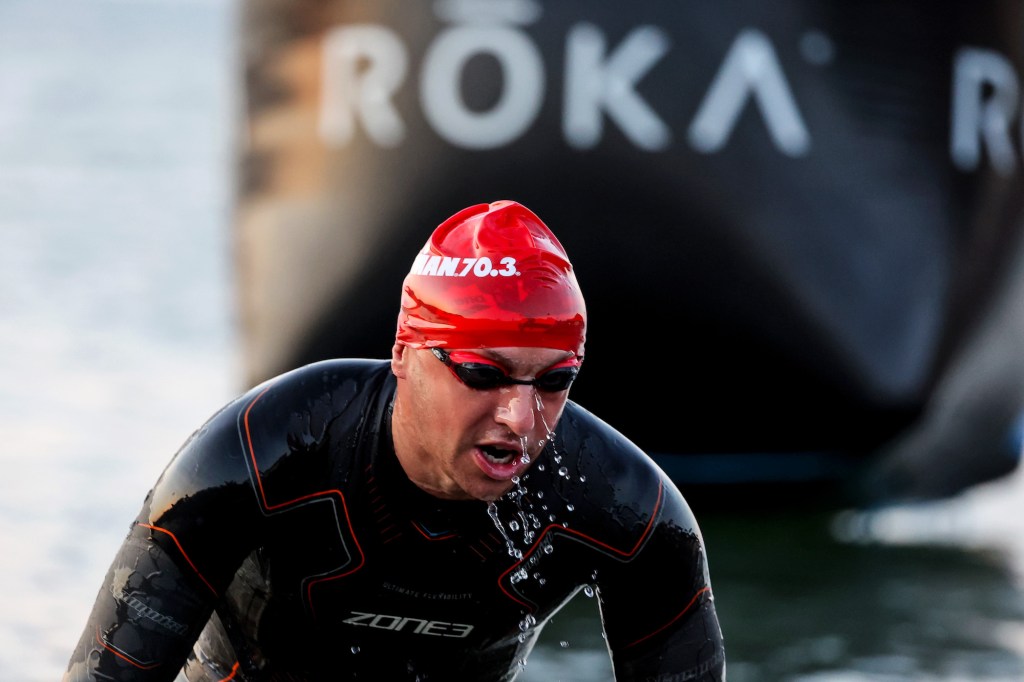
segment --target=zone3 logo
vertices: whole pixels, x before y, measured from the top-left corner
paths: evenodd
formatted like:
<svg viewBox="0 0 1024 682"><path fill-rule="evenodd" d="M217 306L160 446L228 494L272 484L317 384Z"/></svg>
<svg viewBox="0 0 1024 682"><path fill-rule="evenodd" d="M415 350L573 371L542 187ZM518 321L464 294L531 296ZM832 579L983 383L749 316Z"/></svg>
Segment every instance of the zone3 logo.
<svg viewBox="0 0 1024 682"><path fill-rule="evenodd" d="M471 275L478 277L512 277L520 274L516 267L516 258L507 256L499 260L500 269L494 267L490 258L486 257L456 257L432 255L420 253L415 259L409 274L425 276L448 277L465 277Z"/></svg>
<svg viewBox="0 0 1024 682"><path fill-rule="evenodd" d="M393 631L402 631L435 636L458 638L465 638L472 630L474 626L467 624L460 624L383 614L378 614L359 612L352 612L352 616L342 621L350 625L361 626Z"/></svg>

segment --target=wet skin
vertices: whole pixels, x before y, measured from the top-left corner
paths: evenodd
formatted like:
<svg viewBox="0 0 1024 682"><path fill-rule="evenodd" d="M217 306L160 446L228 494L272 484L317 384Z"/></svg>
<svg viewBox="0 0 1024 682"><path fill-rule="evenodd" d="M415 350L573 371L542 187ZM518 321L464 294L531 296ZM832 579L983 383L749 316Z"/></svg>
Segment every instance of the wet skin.
<svg viewBox="0 0 1024 682"><path fill-rule="evenodd" d="M550 392L528 385L511 385L481 391L465 385L427 349L415 349L395 343L392 353L392 370L398 380L392 427L396 453L408 477L426 492L444 499L475 499L489 501L497 499L511 488L513 479L523 475L543 448L549 433L553 432L568 398L569 390ZM573 355L568 351L542 348L474 349L473 353L500 366L514 379L531 379Z"/></svg>

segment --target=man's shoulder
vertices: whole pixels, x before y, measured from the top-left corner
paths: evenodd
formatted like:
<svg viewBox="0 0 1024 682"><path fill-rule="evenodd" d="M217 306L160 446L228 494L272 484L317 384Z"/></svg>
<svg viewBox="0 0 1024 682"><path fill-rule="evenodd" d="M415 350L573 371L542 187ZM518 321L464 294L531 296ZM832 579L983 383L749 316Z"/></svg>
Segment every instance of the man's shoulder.
<svg viewBox="0 0 1024 682"><path fill-rule="evenodd" d="M386 373L390 367L390 361L382 359L352 358L333 358L313 362L293 369L279 376L278 379L293 378L305 379L312 376L320 378L334 376L344 379L350 377L355 378Z"/></svg>
<svg viewBox="0 0 1024 682"><path fill-rule="evenodd" d="M301 366L266 380L248 390L239 401L242 409L247 410L255 408L257 412L276 409L288 412L312 409L316 405L329 406L333 410L339 410L350 404L363 404L382 394L393 379L389 361L377 359L354 359L344 358L323 360Z"/></svg>
<svg viewBox="0 0 1024 682"><path fill-rule="evenodd" d="M553 439L544 459L527 476L524 485L535 497L543 499L551 513L557 516L560 503L564 503L566 527L577 541L620 560L630 560L656 528L669 520L688 529L692 524L679 490L639 445L599 417L576 403L567 403ZM552 526L554 534L564 533Z"/></svg>
<svg viewBox="0 0 1024 682"><path fill-rule="evenodd" d="M646 464L648 458L646 454L632 439L611 424L581 405L570 400L566 404L558 431L568 448L585 450L600 449L608 455L617 455L629 460L637 460Z"/></svg>
<svg viewBox="0 0 1024 682"><path fill-rule="evenodd" d="M364 383L390 375L390 361L379 359L349 358L333 358L314 362L300 366L268 379L250 389L250 393L260 393L270 388L331 387L348 382Z"/></svg>
<svg viewBox="0 0 1024 682"><path fill-rule="evenodd" d="M586 487L592 490L603 485L625 500L632 500L643 506L647 506L664 494L676 495L678 491L675 485L644 449L628 436L577 403L568 402L559 425L556 451L561 448L580 471L590 485Z"/></svg>

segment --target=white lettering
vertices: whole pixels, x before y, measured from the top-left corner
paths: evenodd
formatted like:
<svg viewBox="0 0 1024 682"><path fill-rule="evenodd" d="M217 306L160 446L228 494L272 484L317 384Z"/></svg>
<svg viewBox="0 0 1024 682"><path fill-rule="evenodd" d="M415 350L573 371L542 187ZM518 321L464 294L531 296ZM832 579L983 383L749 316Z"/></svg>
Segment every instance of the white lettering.
<svg viewBox="0 0 1024 682"><path fill-rule="evenodd" d="M499 262L503 266L504 266L502 270L498 271L498 274L502 276L511 276L519 274L516 267L516 259L512 257L502 257Z"/></svg>
<svg viewBox="0 0 1024 682"><path fill-rule="evenodd" d="M352 617L344 620L343 622L347 624L358 625L368 625L362 621L368 620L373 618L375 614L360 612L352 612Z"/></svg>
<svg viewBox="0 0 1024 682"><path fill-rule="evenodd" d="M568 36L566 50L566 87L564 93L564 111L563 128L566 139L572 146L585 149L595 147L602 137L602 112L606 111L633 143L642 149L653 151L667 149L671 139L669 128L635 91L636 84L669 49L669 40L664 31L652 26L645 26L633 30L611 56L604 60L606 46L603 34L596 26L583 23L573 28Z"/></svg>
<svg viewBox="0 0 1024 682"><path fill-rule="evenodd" d="M443 635L446 636L450 630L450 625L452 624L433 621L429 623L426 623L422 630L423 634L439 636Z"/></svg>
<svg viewBox="0 0 1024 682"><path fill-rule="evenodd" d="M429 257L420 274L426 276L432 276L437 274L438 268L441 260L440 256L434 255Z"/></svg>
<svg viewBox="0 0 1024 682"><path fill-rule="evenodd" d="M473 629L474 625L436 621L430 621L418 618L406 617L384 614L376 614L360 612L352 612L351 616L342 621L346 624L399 632L408 630L407 625L416 624L411 629L414 634L458 638L466 638Z"/></svg>
<svg viewBox="0 0 1024 682"><path fill-rule="evenodd" d="M473 268L473 274L478 277L485 277L492 274L492 265L490 259L486 257L481 257ZM497 275L497 272L493 273Z"/></svg>
<svg viewBox="0 0 1024 682"><path fill-rule="evenodd" d="M333 29L327 35L323 44L322 95L319 122L320 135L330 144L345 145L353 138L357 118L372 141L382 147L396 147L405 137L405 125L390 100L406 77L408 59L404 45L393 32L383 27L371 25L351 25Z"/></svg>
<svg viewBox="0 0 1024 682"><path fill-rule="evenodd" d="M421 274L422 270L426 264L429 258L428 254L419 253L415 258L412 266L410 270L410 274Z"/></svg>
<svg viewBox="0 0 1024 682"><path fill-rule="evenodd" d="M508 256L500 258L501 269L495 268L491 259L485 256L480 258L470 257L461 258L457 257L420 254L415 258L409 274L424 276L447 277L465 277L471 274L476 277L512 277L520 274L516 266L516 259Z"/></svg>
<svg viewBox="0 0 1024 682"><path fill-rule="evenodd" d="M395 629L402 620L399 616L388 615L384 614L377 614L372 620L369 625L372 627L383 629Z"/></svg>
<svg viewBox="0 0 1024 682"><path fill-rule="evenodd" d="M464 638L469 635L473 628L473 625L454 623L450 625L454 634L448 635L457 638Z"/></svg>
<svg viewBox="0 0 1024 682"><path fill-rule="evenodd" d="M418 634L422 633L423 629L430 623L427 621L422 619L410 618L407 617L402 619L396 629L402 630L404 626L410 623L417 623L413 630L414 633Z"/></svg>
<svg viewBox="0 0 1024 682"><path fill-rule="evenodd" d="M424 114L438 134L453 145L470 149L491 149L507 144L522 135L535 119L543 99L545 78L543 62L537 49L521 31L498 26L467 26L448 29L438 36L425 55L420 83L420 92ZM470 58L481 54L489 54L497 59L502 69L503 79L500 99L488 111L476 112L466 107L461 92L461 76Z"/></svg>
<svg viewBox="0 0 1024 682"><path fill-rule="evenodd" d="M975 48L963 48L956 53L953 71L953 94L950 151L954 164L962 170L976 170L980 164L983 144L993 168L1002 175L1009 175L1016 167L1016 157L1010 137L1010 128L1018 110L1019 98L1019 83L1012 65L1006 58L992 51Z"/></svg>
<svg viewBox="0 0 1024 682"><path fill-rule="evenodd" d="M741 32L730 49L689 129L689 141L695 149L707 153L718 151L728 140L747 101L753 96L776 147L785 154L795 157L806 154L810 147L810 137L771 43L761 31L750 29Z"/></svg>
<svg viewBox="0 0 1024 682"><path fill-rule="evenodd" d="M540 18L540 5L526 0L489 4L471 0L439 0L434 9L441 19L458 22L437 35L427 48L418 72L420 102L426 124L450 145L473 150L493 149L517 141L535 124L545 97L546 71L540 52L522 26ZM648 25L633 28L612 50L598 25L582 22L571 27L566 37L561 129L567 144L581 150L600 145L608 120L638 149L654 152L670 148L673 130L639 93L640 83L670 51L670 35L660 27ZM349 144L361 132L378 147L395 147L406 141L407 127L395 103L406 82L411 58L401 36L385 26L358 24L335 27L324 37L319 131L325 142L336 147ZM750 28L741 31L732 43L689 124L686 139L691 148L702 153L717 153L729 143L741 116L752 100L774 146L783 154L798 158L811 150L811 136L772 43L763 32ZM965 46L954 55L949 150L953 164L962 171L976 171L986 162L1002 176L1015 172L1020 164L1015 134L1024 137L1020 80L1010 59L992 50ZM482 111L472 109L463 97L463 80L469 61L480 55L494 57L501 72L497 101ZM831 46L826 35L814 33L801 44L806 59L817 66L828 64ZM416 274L453 276L450 266L420 255L411 271ZM493 276L494 271L464 260L457 276ZM506 277L515 273L514 266L495 272Z"/></svg>
<svg viewBox="0 0 1024 682"><path fill-rule="evenodd" d="M461 260L460 258L452 257L444 257L441 265L437 271L437 276L454 276L457 268Z"/></svg>

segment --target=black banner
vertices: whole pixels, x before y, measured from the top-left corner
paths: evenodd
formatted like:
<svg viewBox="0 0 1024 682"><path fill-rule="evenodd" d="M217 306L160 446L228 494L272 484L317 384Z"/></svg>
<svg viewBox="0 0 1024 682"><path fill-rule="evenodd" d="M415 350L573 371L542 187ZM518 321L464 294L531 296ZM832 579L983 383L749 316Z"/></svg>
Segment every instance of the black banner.
<svg viewBox="0 0 1024 682"><path fill-rule="evenodd" d="M632 2L497 0L248 1L241 20L247 114L238 219L243 323L252 382L305 362L333 356L387 357L393 339L402 278L433 227L464 206L501 199L518 200L540 215L568 249L589 307L588 359L571 396L651 452L684 488L832 482L855 499L945 495L1014 468L1020 443L1013 438L1024 401L1022 312L1005 307L1020 278L1024 2L1009 2Z"/></svg>

